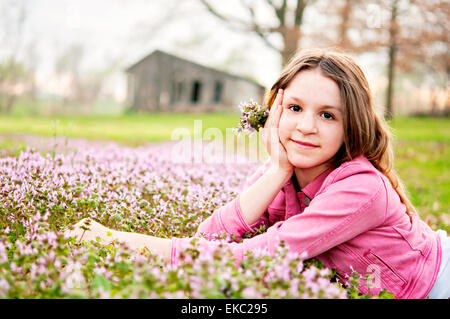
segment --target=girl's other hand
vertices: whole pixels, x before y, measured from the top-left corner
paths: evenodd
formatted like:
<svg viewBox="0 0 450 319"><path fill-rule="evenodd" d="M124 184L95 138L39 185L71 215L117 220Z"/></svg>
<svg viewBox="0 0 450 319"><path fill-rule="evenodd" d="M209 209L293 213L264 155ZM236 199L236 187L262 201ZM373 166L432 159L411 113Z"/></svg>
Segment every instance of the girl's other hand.
<svg viewBox="0 0 450 319"><path fill-rule="evenodd" d="M271 159L271 165L275 168L291 174L294 170L294 166L290 163L288 159L286 150L282 144L279 138L279 123L283 110L282 104L283 100L284 91L281 89L278 90L277 96L270 110L269 115L264 127L261 131L261 138Z"/></svg>
<svg viewBox="0 0 450 319"><path fill-rule="evenodd" d="M78 243L83 240L87 241L94 240L94 242L98 236L102 241L113 242L112 234L114 231L93 220L88 218L84 218L74 225L74 229L66 231L65 235L69 237L75 237Z"/></svg>

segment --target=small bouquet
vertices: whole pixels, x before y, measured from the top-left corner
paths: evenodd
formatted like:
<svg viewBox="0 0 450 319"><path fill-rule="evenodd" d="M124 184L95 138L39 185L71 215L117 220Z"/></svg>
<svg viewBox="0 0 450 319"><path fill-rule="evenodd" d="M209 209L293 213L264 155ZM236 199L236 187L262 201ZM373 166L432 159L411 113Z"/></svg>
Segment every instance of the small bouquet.
<svg viewBox="0 0 450 319"><path fill-rule="evenodd" d="M242 102L238 105L241 112L241 117L238 126L233 130L238 133L245 132L249 132L253 133L258 131L263 128L267 119L269 115L269 110L267 107L260 105L252 99L248 102Z"/></svg>

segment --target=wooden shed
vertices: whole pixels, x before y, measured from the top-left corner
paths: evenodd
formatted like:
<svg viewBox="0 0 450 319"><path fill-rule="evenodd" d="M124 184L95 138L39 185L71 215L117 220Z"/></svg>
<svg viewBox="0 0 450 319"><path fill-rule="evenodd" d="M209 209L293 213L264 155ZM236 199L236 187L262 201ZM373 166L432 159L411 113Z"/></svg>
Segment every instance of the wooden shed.
<svg viewBox="0 0 450 319"><path fill-rule="evenodd" d="M265 87L249 79L205 66L187 60L159 50L156 50L126 69L127 77L127 102L135 111L144 112L200 112L227 111L238 111L239 102L246 101L252 98L262 104L265 92Z"/></svg>

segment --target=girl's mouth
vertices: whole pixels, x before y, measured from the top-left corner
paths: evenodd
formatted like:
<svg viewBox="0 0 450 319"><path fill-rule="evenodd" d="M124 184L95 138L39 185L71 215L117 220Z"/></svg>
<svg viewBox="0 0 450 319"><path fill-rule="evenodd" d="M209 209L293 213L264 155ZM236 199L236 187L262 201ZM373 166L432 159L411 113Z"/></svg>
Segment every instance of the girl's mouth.
<svg viewBox="0 0 450 319"><path fill-rule="evenodd" d="M292 141L298 146L301 148L306 149L313 149L319 146L317 145L306 142L298 141L294 140L290 140Z"/></svg>

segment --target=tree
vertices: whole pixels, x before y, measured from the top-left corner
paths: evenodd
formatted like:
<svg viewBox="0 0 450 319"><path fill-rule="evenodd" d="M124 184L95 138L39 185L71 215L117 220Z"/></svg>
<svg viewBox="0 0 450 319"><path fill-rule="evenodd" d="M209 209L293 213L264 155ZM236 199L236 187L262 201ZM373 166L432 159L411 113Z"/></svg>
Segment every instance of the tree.
<svg viewBox="0 0 450 319"><path fill-rule="evenodd" d="M0 10L0 19L1 23L0 34L0 39L3 46L2 50L4 54L3 59L0 60L0 112L11 113L18 95L23 93L32 81L33 72L27 69L24 63L20 61L20 56L24 48L24 29L27 18L29 1L7 1L2 3Z"/></svg>
<svg viewBox="0 0 450 319"><path fill-rule="evenodd" d="M436 79L436 85L444 89L447 85L450 71L449 61L450 5L448 1L440 0L429 0L425 1L413 0L343 0L332 2L328 1L327 10L323 13L330 15L337 11L340 18L335 26L330 25L329 29L338 30L334 38L328 38L328 43L339 46L347 51L356 53L369 52L377 52L386 54L387 62L386 72L388 81L385 99L385 116L388 120L393 116L395 109L393 104L395 88L396 71L405 72L415 72L431 75Z"/></svg>
<svg viewBox="0 0 450 319"><path fill-rule="evenodd" d="M318 0L306 0L290 1L285 0L277 2L269 0L264 2L266 8L270 7L274 14L276 25L259 22L257 13L261 6L256 8L256 4L261 2L240 0L241 5L246 8L248 20L222 14L211 4L211 0L200 0L211 13L235 29L258 35L269 47L279 52L282 57L282 64L285 65L298 48L300 39L308 40L315 46L335 46L356 54L367 52L385 54L388 62L386 66L387 82L385 101L385 118L390 119L395 112L394 100L396 72L417 72L430 75L435 78L436 86L446 89L450 70L449 62L450 4L447 0ZM314 9L325 18L326 23L318 27L320 21L314 21L314 26L308 34L304 30L304 12L307 7ZM278 48L272 41L274 33L282 36L283 48Z"/></svg>
<svg viewBox="0 0 450 319"><path fill-rule="evenodd" d="M56 60L55 63L55 73L59 78L61 83L66 83L67 92L63 93L66 97L62 102L65 103L69 100L78 100L78 98L81 93L80 83L81 79L81 65L83 60L84 54L84 47L79 44L74 44L64 49Z"/></svg>
<svg viewBox="0 0 450 319"><path fill-rule="evenodd" d="M398 11L398 0L392 0L391 5L391 16L389 26L389 34L388 53L389 57L388 68L388 84L386 94L386 100L384 116L388 120L392 119L393 115L393 96L394 74L395 70L398 47L397 41L398 33L397 13Z"/></svg>
<svg viewBox="0 0 450 319"><path fill-rule="evenodd" d="M449 42L450 26L448 22L450 19L450 5L449 1L435 0L422 1L416 0L391 0L379 1L379 3L386 9L390 11L390 17L387 27L388 35L386 43L377 44L388 49L388 84L386 94L386 102L385 115L387 119L393 118L394 110L394 104L393 106L395 77L396 70L407 72L412 72L416 70L423 73L433 73L436 77L440 74L445 74L448 79L449 71L449 58L448 54Z"/></svg>
<svg viewBox="0 0 450 319"><path fill-rule="evenodd" d="M26 69L22 63L11 60L7 60L4 64L0 64L0 112L11 113L13 109L14 104L18 95L19 95L23 92L25 83L28 77L28 73Z"/></svg>
<svg viewBox="0 0 450 319"><path fill-rule="evenodd" d="M93 102L95 102L104 86L106 80L118 67L118 61L109 61L109 64L99 69L83 70L83 62L85 58L85 47L79 44L74 44L65 48L55 62L55 73L59 78L61 83L66 83L66 92L61 93L65 96L63 103L74 102L79 106L87 108L91 107Z"/></svg>
<svg viewBox="0 0 450 319"><path fill-rule="evenodd" d="M241 5L245 8L248 14L248 20L244 20L233 16L226 16L218 11L208 0L200 0L207 10L215 16L226 23L234 29L254 34L260 37L268 47L280 53L282 60L282 65L286 65L289 60L299 48L299 43L302 37L302 28L304 13L307 6L314 2L314 0L298 0L292 5L293 2L284 0L278 3L271 0L266 0L264 3L265 9L269 8L273 13L274 21L276 21L275 25L259 22L257 12L258 10L256 1L240 1ZM283 45L281 49L273 42L273 35L280 35L282 39Z"/></svg>

